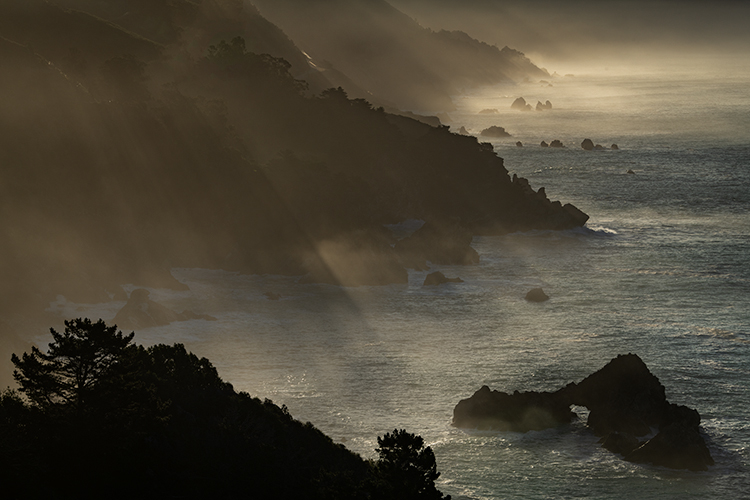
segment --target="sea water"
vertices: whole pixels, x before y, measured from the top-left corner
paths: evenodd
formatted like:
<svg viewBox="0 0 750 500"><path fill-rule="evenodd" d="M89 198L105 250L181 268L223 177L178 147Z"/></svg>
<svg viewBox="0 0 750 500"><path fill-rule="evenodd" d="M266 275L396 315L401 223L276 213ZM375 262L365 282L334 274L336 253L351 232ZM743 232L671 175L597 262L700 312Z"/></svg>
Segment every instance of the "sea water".
<svg viewBox="0 0 750 500"><path fill-rule="evenodd" d="M377 437L398 427L422 435L435 452L441 474L438 488L458 499L649 498L742 498L750 493L750 109L750 96L745 79L652 75L559 77L551 82L485 89L456 98L457 108L450 116L453 131L462 125L475 135L491 125L505 126L512 138L490 140L510 172L528 178L534 188L545 187L549 198L573 203L592 217L584 228L566 231L536 231L473 239L482 261L476 266L432 266L465 282L423 288L424 272L410 272L408 285L348 288L325 285L297 285L293 277L249 276L215 270L175 269L172 273L191 288L186 292L152 290L151 298L177 310L188 308L217 317L218 322L192 321L136 331L136 341L144 344L181 342L198 355L207 357L236 389L286 405L296 418L309 422L365 458L374 458ZM524 434L452 428L452 408L483 385L498 390L553 390L583 378L624 352L638 354L666 388L668 400L700 411L704 436L716 463L708 472L689 472L629 463L602 448L585 426L586 408L574 408L579 417L568 426ZM121 302L103 307L61 303L53 305L68 316L113 317ZM553 110L521 112L509 108L519 95L531 103L552 101ZM552 298L543 304L524 301L525 292L539 286ZM586 137L607 147L616 142L620 150L583 151L579 143ZM567 148L540 148L540 141L561 140ZM269 300L263 292L281 293L281 300Z"/></svg>

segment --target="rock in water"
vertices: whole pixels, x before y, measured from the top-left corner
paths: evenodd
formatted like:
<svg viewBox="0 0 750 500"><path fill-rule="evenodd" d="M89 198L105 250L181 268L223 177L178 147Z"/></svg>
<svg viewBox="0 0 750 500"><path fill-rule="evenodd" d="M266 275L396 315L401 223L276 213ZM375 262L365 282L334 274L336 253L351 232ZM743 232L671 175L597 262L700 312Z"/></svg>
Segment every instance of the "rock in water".
<svg viewBox="0 0 750 500"><path fill-rule="evenodd" d="M463 281L460 277L452 278L447 278L442 272L437 271L427 275L424 281L423 286L435 286L440 285L446 283L462 283Z"/></svg>
<svg viewBox="0 0 750 500"><path fill-rule="evenodd" d="M582 141L581 145L582 149L587 150L593 150L594 148L594 144L592 140L587 138Z"/></svg>
<svg viewBox="0 0 750 500"><path fill-rule="evenodd" d="M544 292L542 288L534 288L527 293L525 297L526 301L537 302L543 302L549 299L549 296Z"/></svg>
<svg viewBox="0 0 750 500"><path fill-rule="evenodd" d="M511 105L511 109L516 109L521 111L525 111L526 110L531 109L531 106L527 104L527 103L523 97L518 97Z"/></svg>
<svg viewBox="0 0 750 500"><path fill-rule="evenodd" d="M539 101L537 102L536 106L536 110L538 111L542 111L552 109L552 105L550 101L548 99L544 104Z"/></svg>
<svg viewBox="0 0 750 500"><path fill-rule="evenodd" d="M630 453L625 454L624 458L629 461L639 463L647 463L677 469L686 469L694 471L706 471L709 465L715 465L710 452L698 430L680 421L666 426L651 439L647 441Z"/></svg>
<svg viewBox="0 0 750 500"><path fill-rule="evenodd" d="M511 137L511 134L506 131L504 127L496 126L490 126L490 127L481 131L479 135L486 137Z"/></svg>
<svg viewBox="0 0 750 500"><path fill-rule="evenodd" d="M651 373L645 364L638 356L630 354L618 356L601 369L587 377L577 385L573 384L568 389L572 403L586 407L590 410L588 425L597 436L605 436L612 432L627 432L635 436L644 436L650 432L650 427L660 425L664 419L663 415L669 405L666 400L665 389L656 376Z"/></svg>
<svg viewBox="0 0 750 500"><path fill-rule="evenodd" d="M595 435L602 436L601 444L609 450L622 455L628 461L653 464L677 469L704 470L714 462L699 429L700 416L696 410L667 402L665 388L636 354L619 356L577 384L571 383L555 392L522 393L517 391L511 395L491 390L485 385L471 397L458 403L454 409L453 426L505 430L522 432L556 426L571 421L570 405L586 406L590 411L587 423ZM659 430L653 438L640 442L636 437L649 435L654 428Z"/></svg>
<svg viewBox="0 0 750 500"><path fill-rule="evenodd" d="M453 425L457 427L519 432L526 432L532 430L542 430L570 422L575 415L571 412L569 403L561 391L555 393L537 392L520 392L516 391L512 394L496 391L491 391L488 386L483 386L469 398L459 402L454 409Z"/></svg>

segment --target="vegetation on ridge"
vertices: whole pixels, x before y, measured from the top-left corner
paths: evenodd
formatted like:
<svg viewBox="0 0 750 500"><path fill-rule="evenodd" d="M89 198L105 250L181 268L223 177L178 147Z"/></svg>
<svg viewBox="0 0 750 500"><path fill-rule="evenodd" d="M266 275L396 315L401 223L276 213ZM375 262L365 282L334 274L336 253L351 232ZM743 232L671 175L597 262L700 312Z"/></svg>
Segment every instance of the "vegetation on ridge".
<svg viewBox="0 0 750 500"><path fill-rule="evenodd" d="M46 354L37 349L13 358L21 394L8 390L0 396L0 467L15 479L4 484L4 498L166 498L171 498L444 499L433 483L439 475L431 448L425 447L422 438L398 429L378 439L378 460L365 460L333 441L308 422L304 424L292 418L287 409L234 390L230 383L224 382L210 362L186 351L183 345L158 345L147 348L132 343L134 334L125 335L100 321L77 319L65 322L64 332L51 331L53 339Z"/></svg>

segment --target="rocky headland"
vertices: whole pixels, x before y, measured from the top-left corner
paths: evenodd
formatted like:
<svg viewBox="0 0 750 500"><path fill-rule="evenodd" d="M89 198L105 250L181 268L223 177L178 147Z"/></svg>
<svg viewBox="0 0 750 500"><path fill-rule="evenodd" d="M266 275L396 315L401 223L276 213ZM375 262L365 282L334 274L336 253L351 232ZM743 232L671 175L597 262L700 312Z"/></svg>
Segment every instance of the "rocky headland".
<svg viewBox="0 0 750 500"><path fill-rule="evenodd" d="M462 400L454 407L453 425L457 427L522 432L545 429L570 423L575 416L571 409L573 405L586 407L589 411L587 425L606 449L619 454L628 461L696 471L705 470L715 463L700 431L700 415L696 410L667 401L664 387L636 354L618 355L601 369L577 383L571 383L554 392L515 392L511 394L491 390L485 385L468 399Z"/></svg>

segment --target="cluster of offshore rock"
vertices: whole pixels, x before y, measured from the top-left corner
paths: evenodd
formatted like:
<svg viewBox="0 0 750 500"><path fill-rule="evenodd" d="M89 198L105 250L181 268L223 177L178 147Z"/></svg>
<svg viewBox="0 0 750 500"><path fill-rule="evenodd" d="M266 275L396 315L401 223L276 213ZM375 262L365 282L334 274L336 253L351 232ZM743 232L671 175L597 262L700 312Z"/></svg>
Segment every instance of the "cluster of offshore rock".
<svg viewBox="0 0 750 500"><path fill-rule="evenodd" d="M608 149L600 144L596 144L590 139L587 138L582 141L581 145L582 149L587 150L603 150ZM619 148L617 144L612 144L610 149L614 150L618 150Z"/></svg>
<svg viewBox="0 0 750 500"><path fill-rule="evenodd" d="M590 410L587 425L600 439L602 446L631 462L646 463L678 469L705 470L714 462L699 429L701 417L695 409L667 402L664 387L636 354L619 356L578 384L572 383L554 392L515 392L511 394L491 390L485 385L469 398L459 402L454 409L453 425L459 427L521 432L546 429L571 422L575 415L571 410L572 405L583 406Z"/></svg>
<svg viewBox="0 0 750 500"><path fill-rule="evenodd" d="M544 103L538 100L535 109L530 103L529 105L523 97L519 97L511 104L511 108L521 111L530 111L534 109L537 111L541 111L548 110L552 109L552 103L548 100Z"/></svg>

